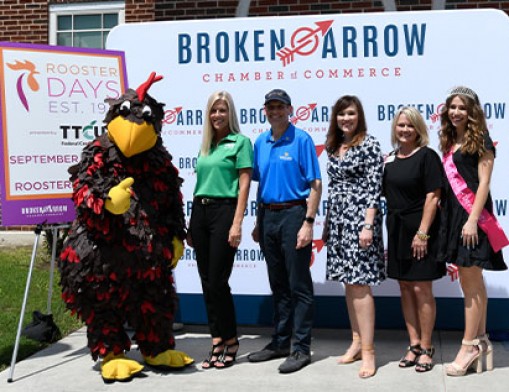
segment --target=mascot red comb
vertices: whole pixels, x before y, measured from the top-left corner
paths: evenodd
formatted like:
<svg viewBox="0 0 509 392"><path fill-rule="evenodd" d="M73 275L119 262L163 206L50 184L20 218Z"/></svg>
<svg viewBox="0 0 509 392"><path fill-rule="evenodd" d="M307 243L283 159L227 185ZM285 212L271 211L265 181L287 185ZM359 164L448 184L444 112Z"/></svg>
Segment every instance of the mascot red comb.
<svg viewBox="0 0 509 392"><path fill-rule="evenodd" d="M153 73L136 91L131 89L119 98L106 100L110 107L105 119L108 132L99 137L84 148L81 161L71 172L76 216L60 257L62 296L68 308L86 323L88 344L93 359L102 358L101 373L105 382L128 381L143 370L143 366L125 355L131 345L131 340L123 327L127 324L134 330L133 340L137 343L145 362L150 366L162 368L181 368L194 362L186 354L174 350L175 343L172 330L176 301L172 270L182 254L185 225L182 196L180 190L181 180L169 154L162 144L161 133L164 106L146 93L151 85L163 78Z"/></svg>

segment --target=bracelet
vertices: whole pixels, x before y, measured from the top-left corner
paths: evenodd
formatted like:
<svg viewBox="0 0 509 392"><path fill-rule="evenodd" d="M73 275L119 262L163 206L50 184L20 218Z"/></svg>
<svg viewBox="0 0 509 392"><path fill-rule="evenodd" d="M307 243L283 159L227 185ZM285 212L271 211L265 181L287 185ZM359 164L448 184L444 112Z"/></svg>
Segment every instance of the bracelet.
<svg viewBox="0 0 509 392"><path fill-rule="evenodd" d="M429 235L424 232L420 230L419 229L416 233L416 235L419 239L423 241L427 241L430 237L430 235Z"/></svg>

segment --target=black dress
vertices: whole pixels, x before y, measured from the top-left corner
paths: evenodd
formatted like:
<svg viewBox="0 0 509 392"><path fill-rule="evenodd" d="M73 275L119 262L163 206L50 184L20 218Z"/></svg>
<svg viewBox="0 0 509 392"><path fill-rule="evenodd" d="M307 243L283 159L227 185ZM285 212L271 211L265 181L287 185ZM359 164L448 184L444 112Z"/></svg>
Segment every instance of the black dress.
<svg viewBox="0 0 509 392"><path fill-rule="evenodd" d="M479 245L472 249L469 249L462 244L461 233L464 225L468 219L469 215L459 203L447 180L446 182L446 192L442 210L442 222L440 230L441 243L438 258L443 261L463 267L477 266L484 269L491 270L506 270L507 267L504 261L502 251L495 253L489 243L488 238L482 229L478 227L478 231ZM477 154L464 154L458 149L453 155L453 161L457 168L458 172L466 182L469 189L476 193L479 185L478 170L478 164L479 158ZM495 148L487 131L484 138L485 149L493 151L495 155ZM489 194L484 208L492 213L493 209L491 194Z"/></svg>
<svg viewBox="0 0 509 392"><path fill-rule="evenodd" d="M438 279L445 275L445 263L439 263L436 259L438 248L438 233L440 226L440 215L438 211L432 224L428 231L429 237L428 242L427 255L419 260L413 257L411 245L414 237L420 225L427 194L443 187L444 183L443 169L438 154L428 147L423 147L408 158L399 158L394 155L390 155L386 162L383 180L383 186L388 208L387 220L388 238L388 262L387 271L390 278L407 281L428 281Z"/></svg>

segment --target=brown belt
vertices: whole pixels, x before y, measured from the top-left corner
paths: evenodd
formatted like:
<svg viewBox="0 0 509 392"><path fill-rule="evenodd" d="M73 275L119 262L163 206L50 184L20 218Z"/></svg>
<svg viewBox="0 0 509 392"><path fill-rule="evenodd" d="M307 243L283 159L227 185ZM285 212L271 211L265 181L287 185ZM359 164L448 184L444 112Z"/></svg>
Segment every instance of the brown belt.
<svg viewBox="0 0 509 392"><path fill-rule="evenodd" d="M289 201L281 203L260 203L260 207L265 209L272 210L281 210L290 208L296 206L305 205L307 204L306 200L295 200L293 201Z"/></svg>

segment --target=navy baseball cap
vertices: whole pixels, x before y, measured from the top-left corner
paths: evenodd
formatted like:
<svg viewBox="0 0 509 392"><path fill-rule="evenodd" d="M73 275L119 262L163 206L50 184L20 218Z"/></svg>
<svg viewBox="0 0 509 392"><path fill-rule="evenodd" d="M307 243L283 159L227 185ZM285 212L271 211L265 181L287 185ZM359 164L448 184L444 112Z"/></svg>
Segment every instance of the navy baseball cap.
<svg viewBox="0 0 509 392"><path fill-rule="evenodd" d="M280 89L275 89L268 92L265 96L265 101L264 105L265 105L270 101L279 101L287 105L291 105L291 99L290 97L284 90Z"/></svg>

